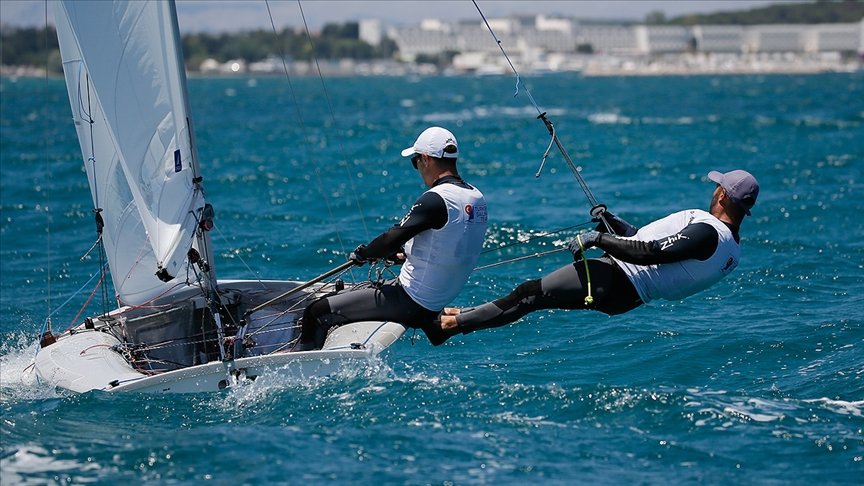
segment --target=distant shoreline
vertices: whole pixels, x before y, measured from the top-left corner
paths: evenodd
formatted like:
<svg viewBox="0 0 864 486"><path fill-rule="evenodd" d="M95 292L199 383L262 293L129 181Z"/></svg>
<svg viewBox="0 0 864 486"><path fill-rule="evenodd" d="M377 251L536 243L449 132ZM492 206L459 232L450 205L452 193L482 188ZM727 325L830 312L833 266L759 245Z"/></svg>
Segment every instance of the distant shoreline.
<svg viewBox="0 0 864 486"><path fill-rule="evenodd" d="M661 76L773 74L815 74L835 72L844 73L864 70L864 61L861 57L845 58L839 53L823 53L818 56L805 56L789 53L760 54L762 55L686 53L666 56L619 56L607 55L575 56L553 63L519 67L522 75L538 75L571 72L577 72L586 77L619 76ZM498 75L511 76L512 72L509 67L500 65L486 65L476 70L458 70L449 65L442 68L433 65L385 61L342 61L323 71L324 77L413 76L473 76ZM284 71L247 71L234 73L187 71L189 78L240 78L284 76ZM5 66L0 66L0 77L8 79L21 78L46 78L46 69L33 66ZM289 70L289 76L318 76L317 70L299 69L293 66ZM62 73L48 72L47 78L63 79Z"/></svg>

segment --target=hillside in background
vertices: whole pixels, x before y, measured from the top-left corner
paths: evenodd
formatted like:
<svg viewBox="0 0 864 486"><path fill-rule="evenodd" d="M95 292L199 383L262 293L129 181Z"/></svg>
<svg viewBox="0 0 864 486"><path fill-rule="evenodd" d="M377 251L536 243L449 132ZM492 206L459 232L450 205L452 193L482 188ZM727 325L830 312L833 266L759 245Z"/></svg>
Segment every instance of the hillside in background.
<svg viewBox="0 0 864 486"><path fill-rule="evenodd" d="M730 25L783 24L853 23L861 21L864 16L864 0L823 1L812 3L780 4L743 11L721 12L706 15L698 14L687 15L667 20L662 12L656 12L646 17L646 23L657 24L682 25Z"/></svg>

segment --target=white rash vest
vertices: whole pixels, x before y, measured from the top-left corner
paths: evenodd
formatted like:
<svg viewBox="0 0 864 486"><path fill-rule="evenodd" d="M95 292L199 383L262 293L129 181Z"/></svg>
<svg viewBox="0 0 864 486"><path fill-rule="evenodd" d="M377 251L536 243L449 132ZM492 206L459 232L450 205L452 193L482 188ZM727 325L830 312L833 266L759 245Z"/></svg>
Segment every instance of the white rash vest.
<svg viewBox="0 0 864 486"><path fill-rule="evenodd" d="M471 185L442 184L429 189L443 199L447 207L448 221L442 228L426 230L416 235L405 244L406 261L400 271L399 280L405 290L413 300L428 310L438 311L451 302L461 292L478 260L484 239L487 223L487 206L482 193Z"/></svg>
<svg viewBox="0 0 864 486"><path fill-rule="evenodd" d="M640 228L634 236L622 238L643 241L654 241L675 236L688 225L696 223L706 223L715 228L718 234L717 248L709 258L701 261L693 258L677 262L648 265L639 265L625 262L617 258L612 257L634 285L642 301L646 303L654 299L679 300L706 289L721 280L738 266L740 254L740 246L727 226L708 212L696 208L675 213Z"/></svg>

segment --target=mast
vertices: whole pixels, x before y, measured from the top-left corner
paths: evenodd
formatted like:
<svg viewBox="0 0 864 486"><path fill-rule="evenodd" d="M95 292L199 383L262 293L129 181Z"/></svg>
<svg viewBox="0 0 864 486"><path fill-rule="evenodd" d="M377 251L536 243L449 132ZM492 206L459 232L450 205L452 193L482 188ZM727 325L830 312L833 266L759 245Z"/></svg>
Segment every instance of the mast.
<svg viewBox="0 0 864 486"><path fill-rule="evenodd" d="M223 360L232 358L226 354L224 347L225 337L219 310L222 306L214 262L210 233L213 226L214 211L211 205L205 202L204 206L196 217L198 224L196 232L196 243L198 254L195 254L195 248L190 249L188 256L190 264L198 264L203 276L205 296L218 333L220 356ZM174 39L175 57L178 64L177 71L179 75L187 117L185 119L189 138L191 157L190 166L193 176L194 191L204 199L205 194L197 149L197 142L191 114L191 107L185 66L175 2L171 0L169 8Z"/></svg>
<svg viewBox="0 0 864 486"><path fill-rule="evenodd" d="M224 340L219 312L220 302L209 232L212 227L213 209L206 202L191 115L189 97L175 4L171 1L66 1L55 3L55 16L66 82L95 208L101 208L104 225L102 234L112 278L121 305L141 305L167 295L184 286L188 265L197 265L200 271L205 297L220 337L220 350Z"/></svg>

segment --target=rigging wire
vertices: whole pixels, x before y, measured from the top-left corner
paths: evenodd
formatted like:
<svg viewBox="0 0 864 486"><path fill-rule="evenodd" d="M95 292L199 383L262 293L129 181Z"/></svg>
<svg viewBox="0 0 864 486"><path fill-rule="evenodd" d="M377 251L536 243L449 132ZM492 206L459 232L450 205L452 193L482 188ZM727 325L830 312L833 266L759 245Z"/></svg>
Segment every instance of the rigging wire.
<svg viewBox="0 0 864 486"><path fill-rule="evenodd" d="M251 268L247 263L241 256L239 251L232 247L231 243L230 243L217 224L214 224L214 229L216 229L222 239L228 247L230 252L238 258L243 264L247 269L255 278L262 287L266 289L266 285L263 283L259 274L251 269Z"/></svg>
<svg viewBox="0 0 864 486"><path fill-rule="evenodd" d="M480 253L485 254L528 243L534 240L554 235L567 230L591 224L593 221L590 220L585 222L573 225L551 232L545 232L521 241L492 248L486 250Z"/></svg>
<svg viewBox="0 0 864 486"><path fill-rule="evenodd" d="M305 31L311 47L311 52L316 65L317 70L328 106L329 111L339 143L349 180L360 215L361 222L363 226L367 241L371 239L362 210L353 177L351 174L351 168L347 158L342 139L341 132L334 114L328 91L324 82L324 78L319 64L314 45L300 0L298 0L298 5L304 24Z"/></svg>
<svg viewBox="0 0 864 486"><path fill-rule="evenodd" d="M40 336L44 335L45 331L50 331L50 323L51 317L62 309L89 285L93 280L95 278L102 275L102 272L97 272L92 275L90 279L86 282L64 302L50 313L46 318L40 330ZM37 350L36 354L38 355L38 353L41 348L41 345Z"/></svg>
<svg viewBox="0 0 864 486"><path fill-rule="evenodd" d="M288 82L303 135L305 143L321 189L323 197L338 237L339 237L340 245L344 252L344 245L341 240L329 200L321 176L320 171L316 162L302 115L297 97L292 84L285 59L278 36L270 7L269 0L265 0L271 25L272 30L276 39L276 44L279 51L285 75Z"/></svg>
<svg viewBox="0 0 864 486"><path fill-rule="evenodd" d="M545 232L524 240L490 249L482 251L480 255L528 243L534 240L554 235L562 232L571 229L591 224L594 220L590 220L585 222L574 225L551 232ZM568 249L568 247L554 248L556 249L531 254L485 265L473 268L473 272L501 265L532 258L544 256L559 252Z"/></svg>
<svg viewBox="0 0 864 486"><path fill-rule="evenodd" d="M99 287L103 284L104 280L100 278L90 295L74 318L72 320L70 324L64 331L65 332L70 330L75 324L78 319L89 304L96 292Z"/></svg>
<svg viewBox="0 0 864 486"><path fill-rule="evenodd" d="M474 268L473 271L477 271L501 265L523 260L547 255L563 251L568 250L567 246L555 249L523 256L486 265Z"/></svg>
<svg viewBox="0 0 864 486"><path fill-rule="evenodd" d="M51 175L50 168L50 152L49 147L50 143L49 130L50 130L48 114L50 113L49 106L48 52L49 47L48 30L48 5L45 1L45 41L46 65L44 81L45 81L45 140L46 182L46 199L47 251L47 313L50 317L51 311L51 231L50 202Z"/></svg>
<svg viewBox="0 0 864 486"><path fill-rule="evenodd" d="M49 132L50 128L48 114L50 113L49 104L48 55L47 56L49 43L48 36L48 6L46 0L45 5L45 51L46 55L45 78L45 160L46 194L46 208L47 272L47 295L46 299L47 309L47 317L40 336L46 332L50 332L50 318L52 314L51 307L51 224L50 201L51 174L50 169L50 156L49 145L50 141Z"/></svg>
<svg viewBox="0 0 864 486"><path fill-rule="evenodd" d="M345 246L338 228L334 214L322 179L320 170L316 162L305 124L302 117L298 100L291 81L284 55L279 39L269 2L269 0L265 0L271 25L272 31L276 40L276 46L279 51L284 73L289 86L297 113L304 139L321 191L326 206L338 240L341 251L346 252Z"/></svg>
<svg viewBox="0 0 864 486"><path fill-rule="evenodd" d="M557 136L554 126L550 120L546 117L546 113L542 112L522 79L503 47L502 43L495 34L488 21L479 6L476 0L471 0L483 20L487 28L510 66L516 76L516 90L513 97L518 96L520 83L525 91L527 96L538 113L538 119L541 119L544 123L551 136L551 140L549 146L544 153L543 160L535 177L539 177L546 160L553 144L556 146L576 179L582 190L592 207L590 212L593 217L599 217L611 234L614 234L614 232L604 217L606 207L598 203L596 199L584 180L581 175L581 168L575 165Z"/></svg>
<svg viewBox="0 0 864 486"><path fill-rule="evenodd" d="M98 189L98 168L95 156L94 119L93 121L92 112L89 73L85 75L85 86L87 94L87 103L86 112L83 108L83 100L81 94L80 74L84 69L83 61L79 61L78 86L79 104L82 108L82 112L86 115L86 121L88 125L90 133L90 156L86 161L92 163L93 171L93 187L95 207L92 211L95 215L97 240L94 246L98 246L97 252L99 259L101 278L104 280L107 274L107 258L104 245L104 241L102 237L104 226L104 221L101 214L102 210L100 206L100 201ZM102 311L104 316L108 315L109 311L107 285L102 287L101 295Z"/></svg>

